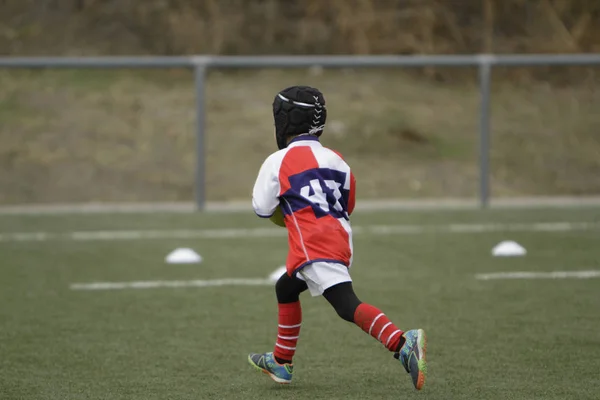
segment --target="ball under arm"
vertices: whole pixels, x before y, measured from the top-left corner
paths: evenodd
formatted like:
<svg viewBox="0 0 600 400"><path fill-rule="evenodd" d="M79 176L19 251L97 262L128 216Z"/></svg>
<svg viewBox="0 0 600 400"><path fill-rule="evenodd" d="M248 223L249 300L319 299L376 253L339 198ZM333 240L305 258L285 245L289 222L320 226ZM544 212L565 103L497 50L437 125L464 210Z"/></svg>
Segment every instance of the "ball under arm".
<svg viewBox="0 0 600 400"><path fill-rule="evenodd" d="M283 214L281 208L282 207L277 207L277 208L274 213L270 218L270 221L277 225L282 227L286 227Z"/></svg>

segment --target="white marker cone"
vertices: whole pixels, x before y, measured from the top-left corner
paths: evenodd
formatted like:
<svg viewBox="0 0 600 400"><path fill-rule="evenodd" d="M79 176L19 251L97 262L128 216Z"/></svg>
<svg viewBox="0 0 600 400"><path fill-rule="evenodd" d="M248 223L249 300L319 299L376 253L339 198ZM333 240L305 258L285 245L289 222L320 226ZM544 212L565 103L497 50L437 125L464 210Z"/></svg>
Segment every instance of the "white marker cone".
<svg viewBox="0 0 600 400"><path fill-rule="evenodd" d="M173 251L167 255L165 261L170 264L189 264L198 263L202 262L202 257L197 253L193 250L189 248L178 248Z"/></svg>
<svg viewBox="0 0 600 400"><path fill-rule="evenodd" d="M492 249L492 255L496 257L512 257L523 256L527 253L526 249L515 241L502 241Z"/></svg>
<svg viewBox="0 0 600 400"><path fill-rule="evenodd" d="M286 273L286 267L284 266L282 266L278 268L273 272L269 275L269 280L274 283L285 273Z"/></svg>

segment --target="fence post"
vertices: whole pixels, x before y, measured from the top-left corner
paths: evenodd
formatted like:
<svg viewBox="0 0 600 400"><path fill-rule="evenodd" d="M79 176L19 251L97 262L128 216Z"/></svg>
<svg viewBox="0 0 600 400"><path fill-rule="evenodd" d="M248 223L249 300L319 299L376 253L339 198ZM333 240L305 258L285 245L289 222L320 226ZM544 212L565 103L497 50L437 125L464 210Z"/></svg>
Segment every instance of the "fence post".
<svg viewBox="0 0 600 400"><path fill-rule="evenodd" d="M207 67L205 63L197 62L194 67L195 88L196 98L196 158L195 181L195 199L196 209L200 211L204 210L206 201L206 175L205 166L206 162L205 139L205 93L206 73Z"/></svg>
<svg viewBox="0 0 600 400"><path fill-rule="evenodd" d="M479 70L480 102L480 156L480 208L486 208L489 206L490 196L490 131L491 75L491 56L484 55L480 57Z"/></svg>

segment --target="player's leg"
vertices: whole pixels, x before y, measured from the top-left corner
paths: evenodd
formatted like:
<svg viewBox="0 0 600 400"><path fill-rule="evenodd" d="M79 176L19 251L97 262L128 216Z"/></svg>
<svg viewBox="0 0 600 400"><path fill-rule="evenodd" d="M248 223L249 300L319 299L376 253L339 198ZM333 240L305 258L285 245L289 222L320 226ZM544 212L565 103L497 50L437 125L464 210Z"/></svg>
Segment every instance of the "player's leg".
<svg viewBox="0 0 600 400"><path fill-rule="evenodd" d="M394 353L394 357L400 360L405 368L411 375L415 387L420 390L424 383L427 368L425 360L426 340L424 330L418 329L404 332L394 325L382 311L371 305L360 301L354 291L351 282L344 282L330 287L324 291L323 295L334 308L340 317L345 320L354 323L367 333L378 340L390 351Z"/></svg>
<svg viewBox="0 0 600 400"><path fill-rule="evenodd" d="M296 344L300 333L300 329L302 321L302 315L301 304L299 298L300 293L308 289L306 282L294 277L293 278L284 273L276 283L276 292L278 304L278 334L274 350L274 355L276 359L280 364L291 363L296 349Z"/></svg>
<svg viewBox="0 0 600 400"><path fill-rule="evenodd" d="M254 366L270 376L274 380L279 383L291 383L293 370L292 361L296 348L296 344L299 336L302 319L301 304L300 306L299 296L303 291L307 290L307 283L299 279L283 274L277 282L275 287L278 304L278 333L275 345L274 351L261 354L250 354L248 358L249 362Z"/></svg>
<svg viewBox="0 0 600 400"><path fill-rule="evenodd" d="M356 295L351 282L345 282L326 289L323 295L326 299L334 308L340 317L345 320L356 324L364 331L379 341L389 350L393 352L398 352L401 346L404 344L403 331L396 327L382 311L375 307L369 304L361 302Z"/></svg>

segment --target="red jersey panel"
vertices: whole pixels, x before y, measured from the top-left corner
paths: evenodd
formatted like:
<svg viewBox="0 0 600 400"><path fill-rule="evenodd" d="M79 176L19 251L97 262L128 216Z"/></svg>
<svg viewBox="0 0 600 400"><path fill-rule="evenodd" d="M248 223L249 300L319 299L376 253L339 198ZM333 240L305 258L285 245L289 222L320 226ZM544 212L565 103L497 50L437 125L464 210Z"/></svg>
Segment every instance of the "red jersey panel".
<svg viewBox="0 0 600 400"><path fill-rule="evenodd" d="M352 260L352 234L349 217L355 206L355 181L349 166L337 153L322 146L315 136L302 136L293 140L288 147L273 154L263 164L253 192L253 203L255 211L260 217L270 217L279 205L284 215L288 234L289 251L286 263L288 274L292 275L305 266L317 261L337 262L350 267Z"/></svg>

